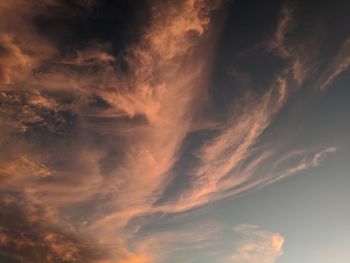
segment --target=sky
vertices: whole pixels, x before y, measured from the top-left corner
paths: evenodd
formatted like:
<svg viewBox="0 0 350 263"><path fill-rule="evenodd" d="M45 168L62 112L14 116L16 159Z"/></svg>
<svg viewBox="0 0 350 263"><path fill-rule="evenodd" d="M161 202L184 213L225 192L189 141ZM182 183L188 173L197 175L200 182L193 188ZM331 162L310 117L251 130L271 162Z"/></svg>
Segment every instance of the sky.
<svg viewBox="0 0 350 263"><path fill-rule="evenodd" d="M9 263L317 263L350 263L350 258L350 88L350 27L350 1L252 0L39 0L0 0L0 262Z"/></svg>

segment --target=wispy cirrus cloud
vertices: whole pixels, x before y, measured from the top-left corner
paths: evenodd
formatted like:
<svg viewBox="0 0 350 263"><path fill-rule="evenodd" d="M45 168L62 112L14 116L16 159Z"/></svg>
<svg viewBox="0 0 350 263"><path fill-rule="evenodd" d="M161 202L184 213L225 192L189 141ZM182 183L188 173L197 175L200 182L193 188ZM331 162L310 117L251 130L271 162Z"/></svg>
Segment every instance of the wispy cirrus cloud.
<svg viewBox="0 0 350 263"><path fill-rule="evenodd" d="M213 253L209 251L214 245L221 233L223 227L217 224L209 223L201 223L201 224L191 228L187 227L181 228L169 229L142 236L137 242L136 249L141 254L147 254L151 253L153 256L152 262L163 262L172 255L178 254L182 252L190 252L190 255L199 251L208 250L208 254Z"/></svg>
<svg viewBox="0 0 350 263"><path fill-rule="evenodd" d="M291 51L287 46L287 34L291 32L294 24L295 23L294 18L294 10L295 9L290 6L286 5L284 5L281 11L279 19L273 36L267 43L267 47L272 50L276 52L277 52L277 54L285 58L290 57L291 55Z"/></svg>
<svg viewBox="0 0 350 263"><path fill-rule="evenodd" d="M324 81L320 84L320 90L323 91L327 90L340 75L344 72L348 71L350 66L350 40L348 37L341 46L335 58L331 61L329 66L327 70L323 73L324 77L323 76Z"/></svg>
<svg viewBox="0 0 350 263"><path fill-rule="evenodd" d="M67 52L41 32L34 22L39 17L49 17L55 8L68 10L63 1L45 1L41 2L16 0L0 2L0 27L5 29L0 31L0 147L7 150L0 153L0 189L9 210L15 207L20 214L33 209L32 201L41 215L41 209L53 211L52 215L33 220L25 216L21 219L26 229L13 235L4 233L0 236L1 247L12 257L19 251L10 247L18 243L29 242L22 247L22 263L40 259L44 262L94 262L98 263L121 262L128 263L160 261L184 243L190 246L202 246L215 235L216 228L212 227L153 233L147 238L138 238L137 234L143 226L153 220L142 217L162 213L182 213L209 203L259 188L296 173L321 165L323 159L330 154L336 152L336 148L326 148L292 166L285 165L285 160L277 164L274 170L263 170L277 154L279 146L268 149L258 146L276 116L307 77L308 61L300 50L286 43L294 24L292 8L284 7L274 35L268 45L269 50L290 62L273 77L270 84L259 92L252 87L242 87L243 93L232 99L233 106L227 110L227 117L222 121L204 119L199 125L195 118L209 102L210 96L207 88L214 34L210 24L212 11L219 5L219 1L191 0L158 2L150 1L149 25L144 28L137 41L129 46L122 54L116 54L108 43L92 41ZM284 240L280 235L261 230L253 225L235 229L244 235L251 235L253 239L249 251L249 244L243 245L235 258L265 253L270 263L279 255ZM181 171L189 178L188 183L177 196L159 204L162 195L166 194L171 181L178 180L173 168L183 156L183 146L189 135L195 135L198 130L210 131L211 135L192 151L194 160L190 169ZM337 70L331 70L324 85L329 85L347 66L345 60ZM18 194L17 201L8 201L8 191ZM44 248L47 252L37 257L28 250L36 251ZM77 5L89 9L92 3L88 0ZM259 248L261 240L268 242L269 248ZM11 225L8 215L2 225ZM30 229L38 224L37 233ZM23 205L15 206L20 199Z"/></svg>
<svg viewBox="0 0 350 263"><path fill-rule="evenodd" d="M84 220L73 223L84 227L85 220L100 239L115 242L115 230L122 235L122 229L135 214L134 210L147 212L163 190L170 176L169 170L176 160L180 146L191 126L193 108L200 107L203 81L207 63L206 58L200 55L200 38L209 27L209 14L213 6L205 1L175 1L171 3L153 3L150 26L141 37L140 42L128 49L124 58L129 68L127 73L118 72L114 64L118 59L109 53L107 46L97 45L76 51L76 55L60 56L58 48L39 33L31 22L33 18L49 12L48 6L65 5L59 1L49 1L38 5L33 2L17 1L1 5L1 12L5 14L0 22L3 28L12 19L16 27L6 26L7 32L1 36L2 60L1 68L3 125L11 124L12 134L16 133L20 137L27 134L42 134L42 138L33 138L34 144L24 138L13 148L12 155L2 160L2 177L6 177L10 185L16 185L16 191L26 193L21 197L43 202L54 210L61 206L68 209L83 202L92 204L98 203L99 208L91 215L86 211ZM119 221L99 228L95 223L99 217L105 217L114 213ZM134 255L130 252L129 256L118 257L126 262L146 262L148 257ZM87 142L101 136L104 142L98 146ZM72 141L68 147L61 143L70 137ZM115 154L115 147L123 147L119 155ZM4 146L12 143L5 137L2 142ZM45 142L51 135L57 139ZM113 165L114 160L118 160L118 166ZM82 134L79 139L75 133ZM114 233L110 236L112 228Z"/></svg>

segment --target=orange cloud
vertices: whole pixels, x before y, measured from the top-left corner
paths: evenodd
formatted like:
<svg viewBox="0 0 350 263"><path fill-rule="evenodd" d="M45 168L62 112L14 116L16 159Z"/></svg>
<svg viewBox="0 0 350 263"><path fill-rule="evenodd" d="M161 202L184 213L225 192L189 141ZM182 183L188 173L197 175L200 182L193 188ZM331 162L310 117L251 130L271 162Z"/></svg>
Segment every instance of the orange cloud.
<svg viewBox="0 0 350 263"><path fill-rule="evenodd" d="M19 134L27 134L36 127L57 135L60 128L65 137L71 127L76 128L84 135L73 139L68 149L59 137L58 144L49 142L44 150L37 145L29 147L30 142L23 140L23 149L17 148L12 161L2 163L1 172L14 184L16 177L27 178L16 187L27 194L23 197L46 203L54 210L64 206L63 211L83 202L94 202L96 198L103 201L97 214L83 219L77 225L86 226L86 231L112 243L116 240L115 232L123 236L123 229L134 216L150 211L171 177L170 169L178 158L180 147L186 135L190 131L194 109L201 106L202 87L208 62L205 56L201 56L202 37L209 27L209 15L214 6L203 0L175 1L171 3L155 3L150 23L139 43L129 48L125 57L129 67L128 73L117 72L113 64L118 60L108 52L108 46L96 45L76 52L76 56L63 57L53 56L59 53L55 46L38 33L30 21L34 16L48 12L47 6L61 5L60 1L48 1L39 5L31 1L18 1L2 4L0 14L5 14L0 20L1 28L12 19L16 27L6 26L13 38L3 34L0 43L2 48L0 69L3 93L2 101L8 103L1 115L22 128L15 131ZM100 145L94 149L85 144L90 138L83 138L90 130L100 134L108 134L110 142L118 137L123 148L119 164L106 175L101 163L109 157L109 145ZM63 260L72 260L80 254L67 243L61 245L57 236L50 234L45 236L45 241L55 241L49 250L54 254L60 254ZM132 122L137 117L143 118L143 124L130 125L130 130L120 134L114 132L124 127L124 121ZM124 262L149 262L148 256L132 256ZM112 118L108 128L89 121L89 117L101 122L106 118ZM91 111L91 101L103 105ZM43 67L46 63L54 65L54 71ZM67 111L80 117L76 120L67 115ZM59 168L53 174L50 166ZM94 75L89 72L91 67L95 68ZM32 175L40 173L40 179ZM25 78L27 85L21 86Z"/></svg>
<svg viewBox="0 0 350 263"><path fill-rule="evenodd" d="M123 111L127 116L133 117L140 113L146 118L147 124L131 131L127 135L128 150L125 155L124 160L115 174L117 178L126 178L116 186L116 196L109 204L119 206L120 210L102 219L99 223L106 232L105 226L107 222L118 221L117 226L123 226L131 218L139 213L153 211L153 205L163 191L171 177L170 169L177 159L180 147L185 137L191 128L191 120L194 113L193 109L200 106L201 100L197 99L205 91L201 90L202 80L205 75L207 61L191 48L196 47L200 50L199 36L203 34L208 26L209 20L210 5L206 6L204 1L185 1L177 3L160 5L155 8L154 20L139 45L130 49L127 59L131 68L130 75L126 80L133 88L112 92L102 92L101 95L110 105ZM198 34L196 36L190 35L194 33ZM112 187L111 183L106 187Z"/></svg>
<svg viewBox="0 0 350 263"><path fill-rule="evenodd" d="M281 256L283 252L282 248L284 243L284 238L281 234L277 233L273 233L262 229L255 225L239 225L234 228L234 231L242 235L243 239L234 253L231 257L231 262L248 263L255 263L262 262L271 263L276 262L277 258Z"/></svg>
<svg viewBox="0 0 350 263"><path fill-rule="evenodd" d="M31 68L31 64L30 57L24 54L22 50L15 44L13 38L7 34L2 34L0 37L0 84L11 84L15 76L18 72L29 71Z"/></svg>
<svg viewBox="0 0 350 263"><path fill-rule="evenodd" d="M145 28L139 42L128 47L123 58L113 55L108 44L88 42L86 46L61 57L58 47L39 33L32 21L34 17L46 14L64 2L54 0L43 1L39 4L35 1L16 0L0 2L0 27L7 29L0 36L0 147L6 151L0 153L0 191L6 192L5 186L19 193L24 201L33 202L50 210L56 216L40 217L30 205L23 208L27 213L24 219L31 228L33 222L42 221L48 223L39 229L39 243L27 236L18 239L0 232L0 244L5 246L11 243L29 250L45 248L48 252L42 262L52 262L58 257L61 261L110 263L155 262L162 251L178 241L173 235L178 234L180 239L201 243L206 233L180 232L163 233L141 241L133 248L128 245L142 223L132 223L138 217L159 212L179 213L230 196L260 187L300 171L320 165L324 157L336 150L331 148L316 154L313 159L303 161L295 167L257 179L253 176L261 164L273 155L273 151L264 151L246 165L242 164L256 152L256 144L278 111L283 107L294 87L289 81L293 77L299 87L305 79L307 64L303 56L292 48L285 45L285 37L291 29L292 11L284 8L270 47L283 57L291 60L286 69L276 76L271 85L262 96L250 90L243 95L244 101L231 110L227 123L215 123L205 120L198 125L193 119L202 108L207 98L206 82L209 65L210 14L220 1L193 0L171 1L153 1L149 27ZM202 128L215 128L215 135L196 152L198 163L191 172L192 185L181 190L180 197L158 206L157 202L173 178L172 168L179 158L187 134ZM253 235L266 237L271 252L270 261L282 250L283 238L276 234L269 239L267 232L255 229ZM242 245L242 253L268 253L253 242ZM99 240L100 244L86 244L77 237L81 231ZM60 229L67 223L72 232L51 231L51 225ZM117 64L122 59L128 64L128 70L119 72ZM30 252L22 262L39 261ZM108 250L107 257L101 256L100 245ZM7 197L4 203L11 203L11 198ZM326 82L333 81L332 74ZM90 246L97 246L97 252Z"/></svg>
<svg viewBox="0 0 350 263"><path fill-rule="evenodd" d="M253 146L257 141L259 137L270 123L274 114L283 106L288 91L285 82L278 78L274 86L261 98L256 98L252 95L248 95L248 105L243 104L238 111L233 113L233 118L228 122L228 126L221 130L218 135L204 145L197 155L200 162L193 174L194 178L193 186L192 190L185 192L177 204L178 208L182 206L185 210L208 202L214 198L222 192L238 186L248 181L251 174L245 173L240 176L235 175L230 178L230 174L233 174L243 160L249 156Z"/></svg>

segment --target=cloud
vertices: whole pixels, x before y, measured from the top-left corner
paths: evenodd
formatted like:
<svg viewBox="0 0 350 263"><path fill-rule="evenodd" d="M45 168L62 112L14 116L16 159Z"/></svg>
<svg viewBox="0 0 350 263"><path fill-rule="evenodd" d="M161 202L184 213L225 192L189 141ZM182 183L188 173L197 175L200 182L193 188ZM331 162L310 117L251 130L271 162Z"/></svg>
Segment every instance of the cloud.
<svg viewBox="0 0 350 263"><path fill-rule="evenodd" d="M130 118L139 115L145 116L147 124L133 129L125 139L127 143L127 150L120 165L115 173L118 178L126 178L115 191L116 198L111 201L111 205L116 205L121 209L112 216L108 214L99 224L106 225L106 219L109 223L118 217L118 224L127 223L129 219L140 211L153 211L152 207L164 190L171 176L170 170L177 160L181 144L192 127L191 122L197 107L201 107L202 102L200 98L205 90L201 89L206 72L206 59L199 55L201 48L200 36L204 34L209 22L210 5L205 5L205 1L185 1L177 3L155 5L155 14L150 27L142 39L139 45L130 48L127 60L130 67L130 72L125 81L133 88L112 92L103 92L101 96L114 108L119 108ZM197 46L197 50L192 49ZM110 182L107 187L111 186Z"/></svg>
<svg viewBox="0 0 350 263"><path fill-rule="evenodd" d="M298 87L303 84L306 78L310 76L315 66L315 62L316 58L314 52L319 48L314 44L311 48L309 42L313 42L308 39L309 36L303 36L301 40L295 36L289 36L296 30L297 26L296 16L297 12L297 7L286 3L282 8L274 33L264 44L264 47L269 51L288 62L290 69L292 78L296 81Z"/></svg>
<svg viewBox="0 0 350 263"><path fill-rule="evenodd" d="M323 81L320 85L320 91L324 91L330 87L337 78L341 74L349 69L350 65L350 40L349 38L344 41L344 42L341 47L340 47L336 56L330 63L327 70L323 73Z"/></svg>
<svg viewBox="0 0 350 263"><path fill-rule="evenodd" d="M294 9L289 6L285 5L284 5L281 12L278 23L277 22L277 27L272 38L268 41L267 45L269 49L274 50L279 55L286 58L289 57L291 52L286 45L287 40L286 37L288 33L290 33L294 24Z"/></svg>
<svg viewBox="0 0 350 263"><path fill-rule="evenodd" d="M282 155L277 161L270 163L269 160L273 159L276 154L268 151L263 153L251 163L250 163L244 168L240 170L240 173L248 179L240 185L218 195L218 199L233 197L250 190L260 189L266 186L293 175L295 175L313 168L320 166L328 155L336 153L339 149L336 147L330 147L311 153L307 153L305 150L287 153L286 155ZM286 165L286 162L293 160L295 158L294 153L302 159L291 165ZM262 168L262 164L266 165L270 165L275 168L262 172L258 168ZM234 176L231 180L235 183ZM283 159L283 163L279 162Z"/></svg>
<svg viewBox="0 0 350 263"><path fill-rule="evenodd" d="M24 54L22 50L14 43L14 39L7 34L2 34L0 37L0 57L1 61L0 68L0 80L2 84L11 84L15 74L19 71L26 71L30 70L31 66L30 58Z"/></svg>
<svg viewBox="0 0 350 263"><path fill-rule="evenodd" d="M305 36L301 39L295 36L288 38L288 34L292 33L297 26L295 19L297 8L286 4L282 9L277 25L277 27L272 37L266 41L265 45L267 49L273 52L281 58L289 60L290 65L293 73L293 77L300 86L306 78L309 78L317 72L317 68L321 61L319 50L321 46L322 40L319 35L315 37L319 39L317 42L309 40L309 36ZM320 90L323 91L329 88L338 76L349 69L350 62L349 55L350 40L346 38L337 52L336 56L334 57L324 70L318 69L320 73L319 81L317 81ZM311 41L314 44L310 44Z"/></svg>
<svg viewBox="0 0 350 263"><path fill-rule="evenodd" d="M32 201L27 200L19 193L7 193L1 192L1 203L2 209L0 213L0 249L5 252L5 257L8 261L12 259L18 262L28 263L35 262L87 262L96 263L108 256L107 250L96 243L92 240L90 241L81 238L67 226L63 226L59 224L54 211L47 207L44 207Z"/></svg>
<svg viewBox="0 0 350 263"><path fill-rule="evenodd" d="M324 160L329 154L333 154L338 151L338 147L329 147L315 153L312 158L309 159L305 158L299 162L294 166L287 169L281 172L273 181L274 182L294 174L304 171L308 169L317 167L321 165Z"/></svg>
<svg viewBox="0 0 350 263"><path fill-rule="evenodd" d="M149 254L153 255L152 262L163 262L173 255L176 255L182 252L188 252L193 255L198 251L209 250L214 244L223 228L217 224L211 223L202 223L193 228L186 227L178 228L174 228L158 231L156 233L146 234L140 237L137 243L137 250L141 254Z"/></svg>
<svg viewBox="0 0 350 263"><path fill-rule="evenodd" d="M55 54L55 49L52 44L40 35L31 21L34 17L45 12L47 7L53 4L56 1L41 1L39 4L34 1L13 0L15 1L3 1L0 5L0 26L1 30L0 37L0 89L7 88L22 81L31 75L33 70L38 67L43 60L50 57Z"/></svg>
<svg viewBox="0 0 350 263"><path fill-rule="evenodd" d="M183 194L176 205L175 209L189 209L206 203L219 198L223 192L241 185L245 183L249 180L252 173L243 173L239 174L235 173L242 162L252 154L254 145L258 140L260 136L270 124L274 115L281 109L285 102L289 92L289 87L282 73L276 79L271 88L267 90L263 96L259 97L248 91L242 104L237 103L238 106L232 111L231 116L224 128L218 130L217 135L203 145L196 155L199 161L198 165L193 171L193 185L191 189Z"/></svg>
<svg viewBox="0 0 350 263"><path fill-rule="evenodd" d="M108 45L91 43L82 49L74 50L67 55L61 53L55 43L40 32L32 20L39 16L49 16L51 11L65 3L58 1L47 1L37 4L33 1L19 1L1 3L1 27L7 28L8 32L0 37L1 53L0 75L2 84L1 103L1 121L11 133L3 141L3 145L12 145L11 156L1 158L1 174L16 191L24 192L23 200L33 199L65 214L78 227L84 228L86 232L115 244L115 233L123 234L123 229L131 219L142 211L149 212L171 176L169 172L178 157L180 147L191 126L191 121L196 108L201 106L202 87L207 65L206 57L202 56L204 44L201 38L209 27L209 16L213 6L205 1L192 0L169 3L153 3L150 24L136 45L130 45L123 58L128 66L127 72L118 71L117 58L111 54ZM61 252L60 261L72 260L79 254L76 247L66 242L67 247L60 243L62 238L55 232L42 237L49 244L54 243L47 249L53 256ZM146 262L148 258L125 252L125 262ZM90 205L92 211L82 209L69 213L74 207ZM117 221L113 220L100 226L99 221L105 221L114 214ZM15 134L20 138L19 143L14 143L10 137ZM121 241L120 245L127 252L127 246ZM40 238L43 230L37 229ZM12 20L14 26L6 26ZM119 165L112 165L115 160Z"/></svg>
<svg viewBox="0 0 350 263"><path fill-rule="evenodd" d="M271 263L276 262L277 258L283 254L283 250L284 238L281 234L268 231L262 229L258 226L254 225L239 225L234 228L235 232L243 236L243 240L239 244L236 250L232 256L230 262L249 263L255 263L262 262Z"/></svg>
<svg viewBox="0 0 350 263"><path fill-rule="evenodd" d="M142 263L164 259L177 248L182 248L181 241L190 246L203 248L217 232L205 227L194 230L159 232L140 239L137 235L140 228L150 220L143 217L160 213L181 213L208 203L258 188L306 169L319 166L328 154L335 152L337 148L329 148L314 155L311 159L304 159L294 167L282 169L256 175L277 152L274 148L268 150L257 147L262 137L291 95L302 83L306 77L307 60L300 52L286 44L287 34L292 30L292 9L284 8L275 33L268 47L284 59L290 59L290 63L273 77L271 85L259 93L252 87L243 87L244 91L239 98L233 99L224 121L196 120L210 100L207 87L209 80L210 56L214 34L210 24L211 12L218 7L220 1L193 0L171 1L151 1L149 23L138 36L138 40L120 54L116 54L110 44L92 40L77 46L70 46L69 52L40 30L34 20L54 16L56 8L70 17L65 1L52 0L34 1L0 1L0 28L6 28L0 35L0 147L7 150L0 152L0 190L5 208L1 225L10 228L0 233L0 244L9 257L17 258L23 262L84 262L105 263L109 262ZM173 168L183 156L186 139L200 131L211 132L193 152L194 161L189 171L181 171L189 177L189 182L176 197L162 204L157 203L162 195L166 194L171 181L177 178ZM267 238L268 232L248 226L243 232ZM83 1L79 7L92 8L94 1ZM19 232L17 225L23 226L23 232ZM336 78L329 75L328 82Z"/></svg>

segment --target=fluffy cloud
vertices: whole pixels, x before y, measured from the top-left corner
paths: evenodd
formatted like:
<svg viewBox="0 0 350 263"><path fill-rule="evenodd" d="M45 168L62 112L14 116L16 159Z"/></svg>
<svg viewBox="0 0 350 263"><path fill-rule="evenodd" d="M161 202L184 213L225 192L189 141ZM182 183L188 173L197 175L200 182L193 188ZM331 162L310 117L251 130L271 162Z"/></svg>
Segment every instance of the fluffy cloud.
<svg viewBox="0 0 350 263"><path fill-rule="evenodd" d="M284 238L281 234L271 232L264 230L259 227L255 225L239 225L234 228L234 231L242 236L243 239L238 246L231 258L231 262L248 263L255 263L262 262L271 263L276 262L276 259L283 254L283 250Z"/></svg>

